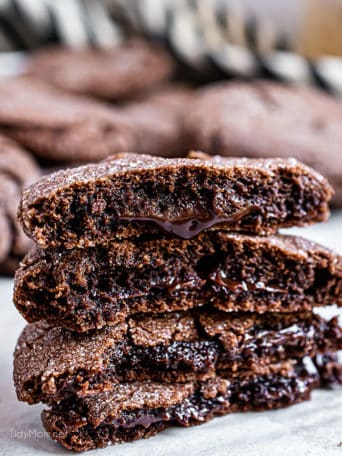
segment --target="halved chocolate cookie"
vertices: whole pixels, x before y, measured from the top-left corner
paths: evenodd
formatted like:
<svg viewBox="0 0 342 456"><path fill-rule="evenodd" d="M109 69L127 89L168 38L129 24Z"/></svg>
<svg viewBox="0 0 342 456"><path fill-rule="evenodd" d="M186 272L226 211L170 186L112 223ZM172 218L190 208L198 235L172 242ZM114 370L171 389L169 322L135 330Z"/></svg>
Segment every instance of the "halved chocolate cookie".
<svg viewBox="0 0 342 456"><path fill-rule="evenodd" d="M53 328L44 321L26 326L17 343L14 364L14 378L18 399L31 403L43 402L52 403L74 396L92 395L105 391L115 383L152 380L170 383L203 380L219 375L231 381L257 375L269 375L284 373L300 359L308 355L313 357L318 353L333 352L342 348L342 330L335 319L328 321L308 313L296 314L268 314L208 312L204 311L198 313L190 311L160 315L138 315L125 323L80 335L62 328Z"/></svg>
<svg viewBox="0 0 342 456"><path fill-rule="evenodd" d="M111 242L106 245L72 250L37 248L31 251L23 261L16 275L14 295L14 302L19 311L29 322L47 320L57 326L61 325L80 332L115 324L127 316L142 312L159 313L198 307L208 303L225 311L294 312L310 310L317 305L342 304L342 257L323 246L298 237L281 235L264 237L217 231L205 232L190 240L160 236L155 239L137 239Z"/></svg>
<svg viewBox="0 0 342 456"><path fill-rule="evenodd" d="M80 451L104 447L110 444L122 443L151 436L172 425L189 426L203 423L214 417L237 411L258 410L266 410L283 407L309 399L311 391L319 382L317 372L307 365L310 359L293 368L283 375L255 376L230 382L217 377L201 383L169 384L148 382L113 385L108 391L83 398L66 400L48 410L42 412L42 423L53 439L69 449Z"/></svg>
<svg viewBox="0 0 342 456"><path fill-rule="evenodd" d="M242 231L259 234L271 234L281 227L299 226L324 220L329 216L328 204L333 193L327 181L319 174L293 159L283 160L274 159L262 160L210 158L202 155L183 159L167 159L145 155L120 154L100 163L62 171L44 177L24 193L19 212L19 219L26 234L43 247L63 245L67 248L84 247L105 243L113 239L165 232L183 238L193 238L202 231L216 228Z"/></svg>

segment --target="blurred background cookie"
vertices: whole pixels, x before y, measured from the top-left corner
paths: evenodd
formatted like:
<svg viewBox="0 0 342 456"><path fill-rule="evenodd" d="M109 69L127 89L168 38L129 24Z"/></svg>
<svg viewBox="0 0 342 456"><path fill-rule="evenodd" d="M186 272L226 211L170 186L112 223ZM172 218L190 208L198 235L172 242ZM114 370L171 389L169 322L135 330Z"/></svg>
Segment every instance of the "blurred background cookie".
<svg viewBox="0 0 342 456"><path fill-rule="evenodd" d="M61 89L75 93L106 99L116 100L130 97L155 86L171 77L175 69L174 61L171 56L165 49L147 41L134 39L127 41L116 47L103 49L85 48L80 49L62 48L47 49L38 52L29 59L27 70L29 74L41 79Z"/></svg>
<svg viewBox="0 0 342 456"><path fill-rule="evenodd" d="M44 161L77 163L87 161L96 161L119 150L131 150L134 145L126 120L108 106L91 99L70 94L50 86L46 83L28 78L14 78L10 80L3 80L0 84L0 130L16 140L38 157Z"/></svg>
<svg viewBox="0 0 342 456"><path fill-rule="evenodd" d="M189 104L192 100L195 92L191 87L184 84L173 84L163 87L134 102L129 103L122 107L121 112L127 118L127 122L132 130L132 134L135 140L134 147L134 151L144 154L167 156L178 156L185 155L188 151L190 145L187 140L184 125L184 118L187 113Z"/></svg>
<svg viewBox="0 0 342 456"><path fill-rule="evenodd" d="M184 85L170 85L140 97L124 105L111 105L89 98L68 93L53 87L37 79L23 77L0 82L0 131L13 138L29 150L44 163L52 162L74 164L92 161L98 161L114 153L126 151L156 155L181 155L186 153L187 147L185 136L183 116L192 96L192 90Z"/></svg>
<svg viewBox="0 0 342 456"><path fill-rule="evenodd" d="M225 156L270 157L295 157L318 170L329 179L335 190L335 204L342 205L342 162L341 158L342 142L342 104L335 99L317 90L301 87L293 87L265 81L258 81L251 83L238 82L213 84L199 91L186 117L186 128L191 146L212 154L221 154Z"/></svg>
<svg viewBox="0 0 342 456"><path fill-rule="evenodd" d="M18 265L20 260L27 252L32 245L31 240L25 236L17 222L17 209L23 189L39 178L40 174L39 168L30 155L13 141L3 136L0 136L0 227L1 231L0 242L0 274L12 274Z"/></svg>

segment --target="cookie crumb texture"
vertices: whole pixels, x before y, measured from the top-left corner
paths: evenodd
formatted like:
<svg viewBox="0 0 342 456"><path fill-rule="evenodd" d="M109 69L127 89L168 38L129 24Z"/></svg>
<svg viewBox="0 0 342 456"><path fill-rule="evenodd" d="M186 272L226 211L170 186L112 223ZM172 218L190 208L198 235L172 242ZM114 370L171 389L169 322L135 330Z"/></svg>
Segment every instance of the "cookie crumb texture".
<svg viewBox="0 0 342 456"><path fill-rule="evenodd" d="M144 155L120 154L95 165L89 165L74 169L61 171L43 178L23 194L19 214L19 219L26 234L44 248L62 245L67 248L92 246L98 243L103 244L113 239L123 239L149 233L155 234L162 231L184 238L191 238L205 230L217 228L260 234L272 234L280 227L299 226L326 220L329 214L328 204L332 195L332 189L322 176L293 159L281 160L225 159L193 154L192 158L178 159L167 159Z"/></svg>
<svg viewBox="0 0 342 456"><path fill-rule="evenodd" d="M268 237L252 236L215 230L203 233L191 240L160 236L155 239L135 239L82 249L35 249L25 258L17 272L15 281L14 302L21 314L30 322L47 320L56 326L62 326L80 332L115 324L128 316L141 312L159 313L198 307L205 303L225 311L292 312L310 310L317 305L342 304L342 258L328 249L299 237L278 235Z"/></svg>

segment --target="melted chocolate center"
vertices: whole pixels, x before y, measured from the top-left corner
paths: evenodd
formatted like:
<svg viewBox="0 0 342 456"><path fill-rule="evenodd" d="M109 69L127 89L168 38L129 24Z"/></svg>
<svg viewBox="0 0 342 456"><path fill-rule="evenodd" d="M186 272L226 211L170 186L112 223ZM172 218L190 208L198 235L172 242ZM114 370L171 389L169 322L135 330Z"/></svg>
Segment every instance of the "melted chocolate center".
<svg viewBox="0 0 342 456"><path fill-rule="evenodd" d="M146 217L142 216L128 217L119 217L119 221L136 222L151 222L155 224L165 232L169 234L172 234L184 239L191 239L203 231L212 227L213 226L223 224L235 224L245 217L258 208L255 206L251 206L237 212L227 217L220 217L212 210L208 210L205 212L199 213L196 215L186 216L180 217L172 221L156 217Z"/></svg>
<svg viewBox="0 0 342 456"><path fill-rule="evenodd" d="M139 417L136 418L131 421L125 422L124 423L122 419L112 420L111 425L125 429L135 428L137 426L141 426L146 429L150 427L152 424L164 421L169 421L170 417L166 410L159 413L153 414L146 412L142 412Z"/></svg>
<svg viewBox="0 0 342 456"><path fill-rule="evenodd" d="M233 291L231 292L243 291L248 292L263 291L271 293L279 293L284 294L288 292L288 290L274 286L270 286L261 281L254 282L243 280L234 280L229 278L224 271L220 270L214 270L209 276L210 281L212 282L213 286L217 288L217 291Z"/></svg>

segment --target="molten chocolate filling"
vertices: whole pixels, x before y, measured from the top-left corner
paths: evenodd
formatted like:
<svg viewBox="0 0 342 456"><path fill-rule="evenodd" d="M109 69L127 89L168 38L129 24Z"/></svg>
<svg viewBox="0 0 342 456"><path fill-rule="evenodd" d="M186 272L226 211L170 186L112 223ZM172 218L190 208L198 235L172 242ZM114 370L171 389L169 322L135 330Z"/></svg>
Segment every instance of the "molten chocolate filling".
<svg viewBox="0 0 342 456"><path fill-rule="evenodd" d="M164 232L175 235L183 239L190 239L196 236L203 231L217 225L225 224L229 226L229 224L234 225L246 216L250 215L254 211L258 210L257 206L252 205L233 214L227 217L221 217L216 214L214 210L208 210L200 212L195 216L181 216L176 218L172 221L156 217L124 217L126 216L119 217L119 221L136 222L150 222L157 225Z"/></svg>
<svg viewBox="0 0 342 456"><path fill-rule="evenodd" d="M231 291L235 292L240 291L249 292L264 291L270 293L275 293L286 294L289 290L278 287L270 286L261 281L254 282L251 280L234 280L228 277L223 270L218 269L209 274L209 279L212 284L213 290L219 292L223 293L225 292L230 293Z"/></svg>

